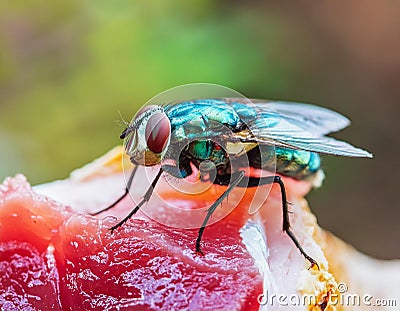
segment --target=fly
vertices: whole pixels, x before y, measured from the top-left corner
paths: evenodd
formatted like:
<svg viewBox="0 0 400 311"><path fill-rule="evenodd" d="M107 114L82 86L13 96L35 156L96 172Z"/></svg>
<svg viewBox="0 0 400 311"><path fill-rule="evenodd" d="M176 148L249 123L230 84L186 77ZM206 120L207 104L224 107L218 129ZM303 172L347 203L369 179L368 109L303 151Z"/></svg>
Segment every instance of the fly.
<svg viewBox="0 0 400 311"><path fill-rule="evenodd" d="M96 215L110 209L123 199L128 193L138 166L153 166L161 164L159 171L139 204L123 219L109 230L113 231L121 226L135 214L145 202L151 198L153 191L163 172L181 179L191 176L193 166L199 169L202 178L211 172L211 168L215 167L215 173L211 181L215 184L227 186L226 191L211 205L199 230L196 242L196 252L203 254L201 247L202 235L211 216L218 206L235 187L254 187L275 183L280 187L283 215L283 231L288 235L304 257L314 266L318 266L316 261L304 251L290 227L288 207L285 186L280 175L300 180L314 180L321 170L320 154L353 157L372 157L371 153L325 135L331 132L337 131L349 125L350 121L342 115L327 109L307 104L273 101L225 98L221 99L199 99L160 106L154 105L143 107L119 137L125 140L125 150L131 161L135 166L128 181L125 192L116 202L104 209L95 213ZM252 176L244 172L245 167L277 172L278 175L261 177Z"/></svg>

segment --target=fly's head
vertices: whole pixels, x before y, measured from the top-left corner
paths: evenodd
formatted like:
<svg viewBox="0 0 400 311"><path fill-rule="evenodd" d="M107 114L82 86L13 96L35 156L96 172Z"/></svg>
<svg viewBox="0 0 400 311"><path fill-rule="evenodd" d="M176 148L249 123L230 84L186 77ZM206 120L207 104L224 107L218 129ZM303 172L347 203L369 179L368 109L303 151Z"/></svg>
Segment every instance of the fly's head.
<svg viewBox="0 0 400 311"><path fill-rule="evenodd" d="M122 139L126 139L125 144L125 150L131 161L134 164L145 166L153 166L160 163L169 145L171 133L171 124L169 119L161 106L151 105L143 108L137 113L134 119L126 129L122 133L120 137Z"/></svg>

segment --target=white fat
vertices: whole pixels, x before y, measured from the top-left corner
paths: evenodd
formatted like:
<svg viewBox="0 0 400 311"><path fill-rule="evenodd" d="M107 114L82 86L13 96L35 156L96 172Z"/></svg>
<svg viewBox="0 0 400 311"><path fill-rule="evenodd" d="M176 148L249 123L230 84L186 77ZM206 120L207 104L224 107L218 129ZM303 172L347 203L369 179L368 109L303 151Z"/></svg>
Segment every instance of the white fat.
<svg viewBox="0 0 400 311"><path fill-rule="evenodd" d="M277 263L277 256L271 256L271 252L275 252L269 246L268 238L271 238L264 229L264 226L260 217L254 220L250 220L241 228L240 233L242 240L251 256L255 259L255 264L263 278L263 292L264 298L267 297L267 302L259 306L261 311L281 310L285 307L279 304L277 300L281 294L289 298L294 295L300 295L296 288L301 271L296 271L296 264L293 264L297 260L295 256L291 256L280 259L282 261ZM307 306L295 306L289 304L286 308L290 307L290 310L306 310ZM282 265L291 265L292 263L293 267L287 267L287 271L283 271ZM273 234L272 238L276 238Z"/></svg>
<svg viewBox="0 0 400 311"><path fill-rule="evenodd" d="M36 193L44 195L64 205L69 206L78 212L85 213L96 211L99 207L108 205L121 195L123 194L124 188L124 176L120 174L114 174L106 178L96 178L83 182L77 180L71 179L60 180L44 184L34 186L33 188Z"/></svg>
<svg viewBox="0 0 400 311"><path fill-rule="evenodd" d="M266 289L274 288L274 292L277 291L277 288L272 275L272 271L270 269L268 264L269 250L267 247L267 238L264 231L262 226L259 225L255 222L250 220L240 229L240 234L247 249L255 261L255 264L263 276L263 295L266 295ZM267 305L260 305L260 310L268 310Z"/></svg>

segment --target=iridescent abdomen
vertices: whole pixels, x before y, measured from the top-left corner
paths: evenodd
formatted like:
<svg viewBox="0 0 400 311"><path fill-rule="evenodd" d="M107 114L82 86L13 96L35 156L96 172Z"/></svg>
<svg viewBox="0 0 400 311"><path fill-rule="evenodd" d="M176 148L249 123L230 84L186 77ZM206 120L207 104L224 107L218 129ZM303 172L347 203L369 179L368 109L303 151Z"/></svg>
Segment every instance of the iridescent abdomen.
<svg viewBox="0 0 400 311"><path fill-rule="evenodd" d="M321 162L319 154L301 150L296 150L284 148L276 148L276 157L277 161L276 166L276 172L283 175L292 177L296 179L304 179L313 175L320 169Z"/></svg>
<svg viewBox="0 0 400 311"><path fill-rule="evenodd" d="M272 148L264 145L260 145L259 148L254 148L247 154L250 166L265 169L271 171L276 171L276 173L296 179L301 180L314 176L321 166L321 162L319 154L302 150L297 150L279 147Z"/></svg>

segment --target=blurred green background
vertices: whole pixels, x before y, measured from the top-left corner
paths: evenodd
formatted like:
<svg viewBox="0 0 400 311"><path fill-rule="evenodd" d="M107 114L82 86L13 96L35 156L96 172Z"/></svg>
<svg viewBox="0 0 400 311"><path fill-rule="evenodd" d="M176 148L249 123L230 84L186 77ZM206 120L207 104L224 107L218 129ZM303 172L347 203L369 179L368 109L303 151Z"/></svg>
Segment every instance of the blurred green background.
<svg viewBox="0 0 400 311"><path fill-rule="evenodd" d="M195 82L217 83L234 89L249 97L288 100L315 103L343 113L353 121L352 127L333 135L373 151L374 160L325 157L323 161L327 177L323 187L312 192L308 197L321 225L368 254L383 258L400 257L400 210L397 196L399 165L400 35L400 1L337 1L333 2L289 1L190 1L160 1L68 1L46 2L42 1L2 2L0 12L0 178L22 172L35 184L67 177L70 171L94 159L121 142L118 137L122 129L113 121L120 119L119 111L128 121L140 106L156 94L177 85Z"/></svg>

